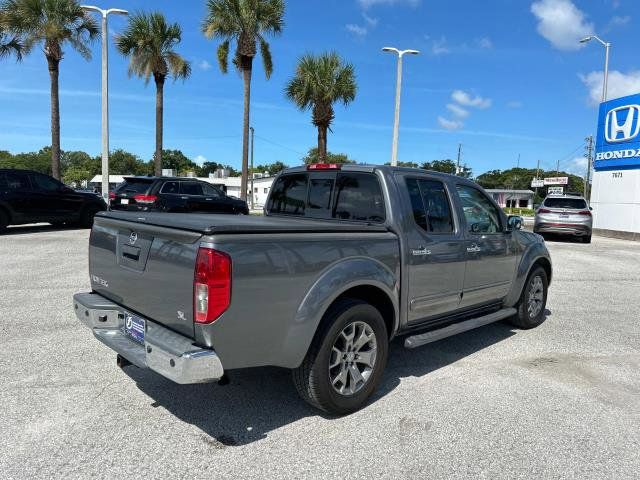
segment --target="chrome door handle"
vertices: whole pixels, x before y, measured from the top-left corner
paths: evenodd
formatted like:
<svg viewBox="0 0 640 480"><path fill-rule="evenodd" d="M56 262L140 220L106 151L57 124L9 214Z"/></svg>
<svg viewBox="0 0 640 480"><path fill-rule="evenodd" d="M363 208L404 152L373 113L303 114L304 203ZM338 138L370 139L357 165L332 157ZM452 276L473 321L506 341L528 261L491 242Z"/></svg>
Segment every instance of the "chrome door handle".
<svg viewBox="0 0 640 480"><path fill-rule="evenodd" d="M421 256L430 255L431 253L432 252L425 247L421 246L420 246L416 249L412 249L412 255L415 256Z"/></svg>
<svg viewBox="0 0 640 480"><path fill-rule="evenodd" d="M472 253L477 253L481 251L481 249L477 244L473 244L469 247L467 247L467 252Z"/></svg>
<svg viewBox="0 0 640 480"><path fill-rule="evenodd" d="M190 198L187 196L181 196L181 200L182 199L186 200Z"/></svg>

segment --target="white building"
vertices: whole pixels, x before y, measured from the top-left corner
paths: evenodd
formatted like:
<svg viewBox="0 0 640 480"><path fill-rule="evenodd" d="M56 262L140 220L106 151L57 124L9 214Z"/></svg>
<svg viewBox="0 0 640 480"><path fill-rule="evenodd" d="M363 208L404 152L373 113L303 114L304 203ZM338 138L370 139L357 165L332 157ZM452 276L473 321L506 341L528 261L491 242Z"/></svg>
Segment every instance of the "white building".
<svg viewBox="0 0 640 480"><path fill-rule="evenodd" d="M485 189L485 191L491 195L501 208L520 208L533 209L533 204L534 192L530 190L497 189Z"/></svg>

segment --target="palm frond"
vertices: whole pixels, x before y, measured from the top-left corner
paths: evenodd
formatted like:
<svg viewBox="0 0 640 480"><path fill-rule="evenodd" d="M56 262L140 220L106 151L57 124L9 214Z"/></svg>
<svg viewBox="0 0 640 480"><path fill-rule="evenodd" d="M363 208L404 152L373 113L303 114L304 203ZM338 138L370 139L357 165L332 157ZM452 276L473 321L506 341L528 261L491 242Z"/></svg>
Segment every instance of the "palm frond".
<svg viewBox="0 0 640 480"><path fill-rule="evenodd" d="M263 62L265 73L267 80L269 79L273 71L273 65L271 53L269 44L261 37L259 37L259 40L261 55Z"/></svg>
<svg viewBox="0 0 640 480"><path fill-rule="evenodd" d="M230 41L226 40L220 44L217 50L217 57L219 66L222 73L225 74L228 72L228 57L229 53Z"/></svg>

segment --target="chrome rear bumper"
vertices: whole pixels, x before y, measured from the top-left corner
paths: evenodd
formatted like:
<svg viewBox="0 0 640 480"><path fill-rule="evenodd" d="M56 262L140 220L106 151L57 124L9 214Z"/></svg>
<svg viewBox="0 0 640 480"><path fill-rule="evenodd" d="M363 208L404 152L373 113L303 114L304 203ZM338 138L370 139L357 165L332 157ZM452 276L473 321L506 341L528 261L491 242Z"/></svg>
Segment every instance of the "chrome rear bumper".
<svg viewBox="0 0 640 480"><path fill-rule="evenodd" d="M212 350L195 346L192 340L145 318L146 328L143 345L129 338L124 332L125 310L118 305L95 293L78 293L73 296L74 309L79 320L91 329L96 338L136 366L150 369L179 384L207 383L219 380L224 375L224 370L217 354Z"/></svg>

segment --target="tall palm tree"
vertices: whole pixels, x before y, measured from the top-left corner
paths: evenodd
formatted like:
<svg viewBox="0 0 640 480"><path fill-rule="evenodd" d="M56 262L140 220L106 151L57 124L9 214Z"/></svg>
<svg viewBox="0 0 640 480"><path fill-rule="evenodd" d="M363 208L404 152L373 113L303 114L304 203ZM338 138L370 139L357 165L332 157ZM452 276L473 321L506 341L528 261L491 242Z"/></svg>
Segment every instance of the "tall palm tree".
<svg viewBox="0 0 640 480"><path fill-rule="evenodd" d="M210 39L216 37L223 40L217 51L217 57L221 71L226 74L228 70L228 60L231 41L235 42L236 47L233 63L243 76L244 86L243 146L242 163L241 197L246 200L247 196L248 156L248 146L250 115L250 90L253 60L257 53L258 43L263 61L266 78L269 79L272 73L273 66L269 43L265 40L265 35L276 35L280 34L284 25L284 0L208 0L205 18L202 24L202 30L205 36Z"/></svg>
<svg viewBox="0 0 640 480"><path fill-rule="evenodd" d="M335 116L333 106L335 102L340 101L346 106L355 99L357 88L353 65L343 62L337 53L329 52L316 56L309 54L304 55L299 60L295 75L285 88L285 95L302 110L312 109L312 124L318 128L318 163L325 163L327 154L327 133Z"/></svg>
<svg viewBox="0 0 640 480"><path fill-rule="evenodd" d="M137 13L129 17L129 22L125 31L120 35L116 36L116 47L124 56L130 56L129 74L144 78L146 84L153 74L156 87L156 130L154 164L154 174L160 177L162 168L163 126L163 100L164 84L167 77L187 79L191 72L190 63L173 49L181 40L181 28L178 23L168 24L164 16L158 12L148 13Z"/></svg>
<svg viewBox="0 0 640 480"><path fill-rule="evenodd" d="M7 57L13 54L18 61L22 60L22 56L24 52L24 45L19 37L10 35L6 26L6 21L4 20L5 14L0 10L0 59Z"/></svg>
<svg viewBox="0 0 640 480"><path fill-rule="evenodd" d="M23 38L25 53L41 43L47 60L50 77L51 103L51 125L52 143L51 147L52 167L52 175L60 180L60 125L59 102L59 64L64 55L63 47L67 43L87 60L92 57L88 44L99 35L97 23L86 14L76 0L4 0L0 8L6 29Z"/></svg>

